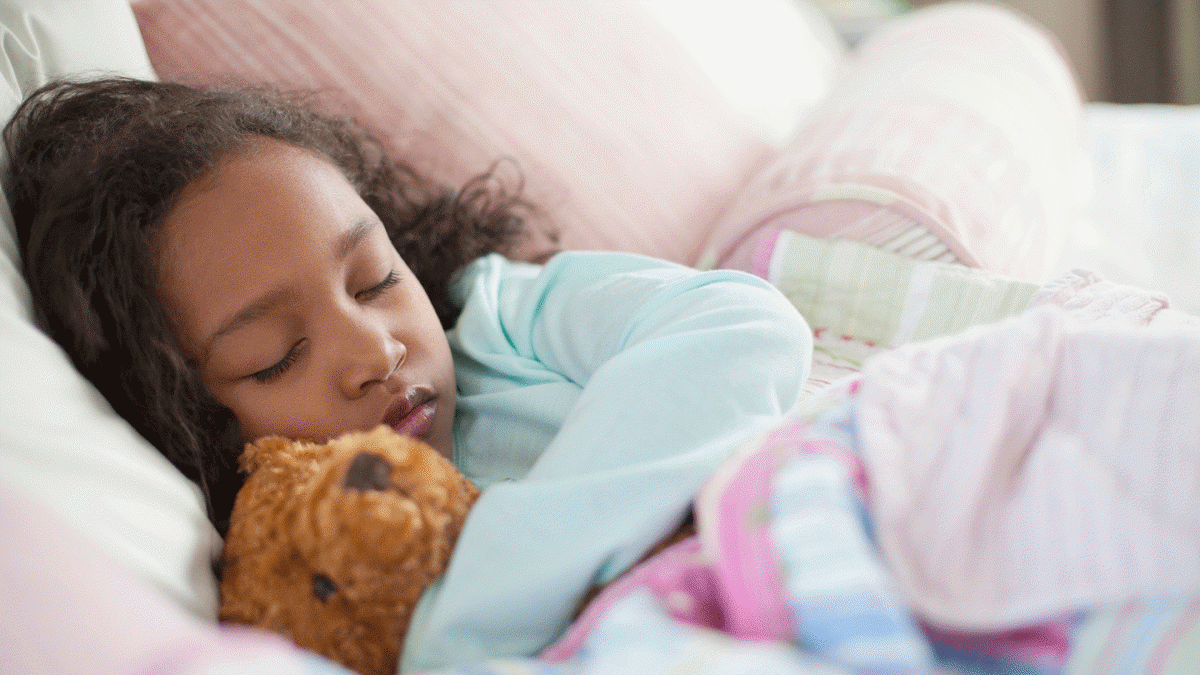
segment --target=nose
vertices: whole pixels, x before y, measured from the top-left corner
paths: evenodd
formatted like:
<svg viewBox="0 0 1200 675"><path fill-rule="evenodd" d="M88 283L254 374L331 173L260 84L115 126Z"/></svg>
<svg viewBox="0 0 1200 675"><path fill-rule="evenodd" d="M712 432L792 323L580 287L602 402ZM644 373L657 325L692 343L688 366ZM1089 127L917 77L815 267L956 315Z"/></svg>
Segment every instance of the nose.
<svg viewBox="0 0 1200 675"><path fill-rule="evenodd" d="M387 383L407 357L407 349L404 343L388 331L386 326L373 323L348 321L345 339L339 343L341 368L338 376L343 393L347 398L354 399L368 392L375 385Z"/></svg>
<svg viewBox="0 0 1200 675"><path fill-rule="evenodd" d="M343 483L346 488L361 491L377 491L386 490L390 485L392 467L383 456L374 452L364 451L359 453L353 458L345 476Z"/></svg>

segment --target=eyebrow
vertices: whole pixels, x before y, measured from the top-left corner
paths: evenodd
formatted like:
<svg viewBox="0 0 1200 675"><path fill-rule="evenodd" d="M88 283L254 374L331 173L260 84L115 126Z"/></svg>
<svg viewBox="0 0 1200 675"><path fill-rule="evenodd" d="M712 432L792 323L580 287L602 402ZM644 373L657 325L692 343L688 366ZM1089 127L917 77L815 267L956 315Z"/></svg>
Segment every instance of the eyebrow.
<svg viewBox="0 0 1200 675"><path fill-rule="evenodd" d="M281 306L294 301L298 296L292 288L282 288L270 292L250 303L223 321L205 340L202 353L207 357L211 352L213 345L221 338L256 321Z"/></svg>
<svg viewBox="0 0 1200 675"><path fill-rule="evenodd" d="M292 288L280 288L263 295L236 312L221 323L204 341L202 353L206 355L210 353L215 342L224 336L252 323L283 305L296 300L297 294ZM364 218L355 222L346 232L339 236L334 245L334 253L337 260L344 260L369 234L374 228L381 225L377 220Z"/></svg>
<svg viewBox="0 0 1200 675"><path fill-rule="evenodd" d="M358 246L365 237L375 228L382 225L378 220L363 218L354 223L348 230L339 237L335 245L335 255L337 260L344 260L354 248Z"/></svg>

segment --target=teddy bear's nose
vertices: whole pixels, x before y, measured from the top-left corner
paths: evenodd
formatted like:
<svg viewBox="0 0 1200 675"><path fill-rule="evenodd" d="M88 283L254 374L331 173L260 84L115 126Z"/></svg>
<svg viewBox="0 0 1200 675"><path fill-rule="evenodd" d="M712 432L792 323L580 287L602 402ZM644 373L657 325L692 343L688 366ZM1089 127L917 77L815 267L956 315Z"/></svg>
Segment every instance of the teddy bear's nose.
<svg viewBox="0 0 1200 675"><path fill-rule="evenodd" d="M344 486L349 489L364 491L371 490L386 490L390 485L391 467L385 457L375 452L364 451L357 454L351 462L344 479Z"/></svg>

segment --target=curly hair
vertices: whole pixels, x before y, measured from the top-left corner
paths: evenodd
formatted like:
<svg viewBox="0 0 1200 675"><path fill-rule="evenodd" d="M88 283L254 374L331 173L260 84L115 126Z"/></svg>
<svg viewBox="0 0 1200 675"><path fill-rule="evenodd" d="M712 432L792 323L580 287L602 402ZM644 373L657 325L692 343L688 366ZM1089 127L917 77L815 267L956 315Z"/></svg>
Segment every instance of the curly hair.
<svg viewBox="0 0 1200 675"><path fill-rule="evenodd" d="M491 170L455 190L434 184L409 166L390 157L375 138L352 119L321 113L308 96L258 87L205 88L123 78L84 81L59 80L43 86L24 101L2 133L12 162L7 190L37 321L126 420L203 490L211 520L222 532L240 479L234 465L242 441L233 414L206 394L198 374L178 344L158 293L151 239L186 185L216 169L223 160L261 138L272 138L320 153L335 164L382 221L394 246L423 285L445 327L453 325L457 311L448 295L453 275L472 259L490 252L510 253L525 233L529 205L520 197L520 185L509 191Z"/></svg>

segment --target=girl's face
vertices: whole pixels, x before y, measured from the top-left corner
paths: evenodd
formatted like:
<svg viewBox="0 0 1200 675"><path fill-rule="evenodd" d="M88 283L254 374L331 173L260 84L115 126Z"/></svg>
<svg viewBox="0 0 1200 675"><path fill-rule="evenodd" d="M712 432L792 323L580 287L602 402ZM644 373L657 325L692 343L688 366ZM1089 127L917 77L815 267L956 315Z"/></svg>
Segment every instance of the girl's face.
<svg viewBox="0 0 1200 675"><path fill-rule="evenodd" d="M270 434L326 440L347 431L368 429L382 423L429 443L446 456L451 455L455 392L454 366L444 331L424 290L392 246L378 218L333 164L317 154L265 138L222 164L214 173L186 186L155 239L159 283L179 340L197 367L208 393L235 413L246 441Z"/></svg>

